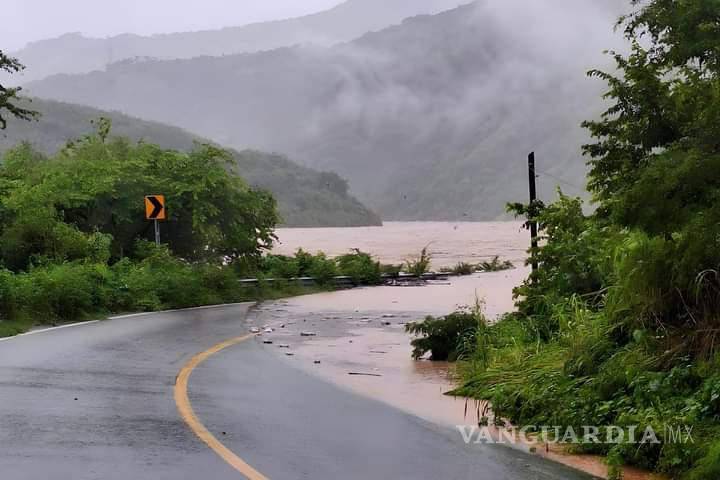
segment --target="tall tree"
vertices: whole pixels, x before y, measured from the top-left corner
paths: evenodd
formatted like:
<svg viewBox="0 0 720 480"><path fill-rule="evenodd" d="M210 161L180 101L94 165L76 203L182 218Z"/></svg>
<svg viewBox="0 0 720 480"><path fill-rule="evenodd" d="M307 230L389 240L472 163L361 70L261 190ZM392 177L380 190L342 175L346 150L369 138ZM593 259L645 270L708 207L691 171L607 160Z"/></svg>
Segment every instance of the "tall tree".
<svg viewBox="0 0 720 480"><path fill-rule="evenodd" d="M610 89L606 96L613 103L600 121L585 122L586 126L597 141L585 147L591 166L589 186L600 206L599 212L626 226L642 228L650 233L668 236L677 231L690 219L688 212L714 208L720 191L720 48L720 3L716 0L632 0L637 10L619 21L633 49L629 55L613 54L620 74L595 70L589 73L607 81Z"/></svg>
<svg viewBox="0 0 720 480"><path fill-rule="evenodd" d="M20 87L11 88L0 83L0 130L5 129L7 125L7 118L8 114L14 117L25 120L30 120L35 117L37 113L25 108L19 106L18 102L20 99L18 95L21 90ZM18 73L24 69L24 66L16 59L7 55L0 49L0 72L12 74Z"/></svg>

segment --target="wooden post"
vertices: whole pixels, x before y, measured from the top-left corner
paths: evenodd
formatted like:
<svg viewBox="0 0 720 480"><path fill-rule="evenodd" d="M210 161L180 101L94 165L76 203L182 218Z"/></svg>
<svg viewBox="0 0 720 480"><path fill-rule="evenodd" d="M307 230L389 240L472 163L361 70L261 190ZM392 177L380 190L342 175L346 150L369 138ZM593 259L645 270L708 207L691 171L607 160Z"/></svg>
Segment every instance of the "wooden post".
<svg viewBox="0 0 720 480"><path fill-rule="evenodd" d="M531 214L533 211L533 204L537 201L536 180L536 174L535 153L533 152L529 154L528 161L529 183L530 208ZM529 218L531 235L531 245L534 250L538 247L538 226L537 222ZM537 262L532 262L532 272L537 271L538 267Z"/></svg>

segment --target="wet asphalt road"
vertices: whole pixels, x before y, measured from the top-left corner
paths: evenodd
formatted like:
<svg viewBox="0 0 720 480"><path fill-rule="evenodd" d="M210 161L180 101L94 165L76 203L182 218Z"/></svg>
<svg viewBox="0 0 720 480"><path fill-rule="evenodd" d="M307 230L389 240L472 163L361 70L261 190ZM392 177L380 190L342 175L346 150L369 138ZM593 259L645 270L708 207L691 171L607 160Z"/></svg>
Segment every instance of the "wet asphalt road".
<svg viewBox="0 0 720 480"><path fill-rule="evenodd" d="M247 305L159 314L108 321L0 341L0 477L4 480L83 480L190 479L219 480L243 478L195 436L179 417L173 397L174 377L192 356L224 340L247 333L244 321ZM218 353L197 368L190 379L190 398L198 418L223 444L271 480L311 479L315 480L372 479L583 480L591 478L537 458L501 447L465 446L458 433L441 429L380 403L349 393L292 367L266 351L253 339Z"/></svg>

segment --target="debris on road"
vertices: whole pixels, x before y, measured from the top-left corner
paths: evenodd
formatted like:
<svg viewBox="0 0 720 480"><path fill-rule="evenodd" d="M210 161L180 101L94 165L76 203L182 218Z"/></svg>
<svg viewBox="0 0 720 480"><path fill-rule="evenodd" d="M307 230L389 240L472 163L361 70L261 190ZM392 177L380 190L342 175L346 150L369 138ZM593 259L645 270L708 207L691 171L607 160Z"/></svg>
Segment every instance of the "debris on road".
<svg viewBox="0 0 720 480"><path fill-rule="evenodd" d="M382 377L382 375L380 374L369 373L355 372L348 372L348 375L355 376L365 376L378 377Z"/></svg>

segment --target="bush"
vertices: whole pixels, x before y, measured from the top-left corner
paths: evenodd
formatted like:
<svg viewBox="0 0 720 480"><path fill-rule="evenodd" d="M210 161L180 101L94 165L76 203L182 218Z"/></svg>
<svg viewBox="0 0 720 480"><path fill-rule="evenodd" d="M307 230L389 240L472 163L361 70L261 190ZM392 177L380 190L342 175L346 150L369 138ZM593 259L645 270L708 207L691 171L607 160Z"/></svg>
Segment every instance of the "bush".
<svg viewBox="0 0 720 480"><path fill-rule="evenodd" d="M411 341L413 348L413 358L418 359L430 352L432 361L454 361L458 359L460 348L465 338L473 337L477 333L479 325L478 316L470 312L456 312L445 317L437 318L429 316L422 322L410 323L406 325L406 332L422 336Z"/></svg>
<svg viewBox="0 0 720 480"><path fill-rule="evenodd" d="M107 303L108 293L105 288L108 272L105 267L78 263L66 263L35 268L26 273L18 274L14 280L14 311L24 313L38 321L49 323L79 319L103 309Z"/></svg>
<svg viewBox="0 0 720 480"><path fill-rule="evenodd" d="M335 261L327 258L325 254L321 253L313 255L299 248L294 257L278 255L268 255L264 257L260 265L260 272L264 275L272 278L281 279L289 279L305 277L311 277L316 279L320 285L329 285L338 273L338 268Z"/></svg>
<svg viewBox="0 0 720 480"><path fill-rule="evenodd" d="M324 254L320 253L314 259L308 271L308 275L316 279L320 285L324 285L331 284L336 276L338 276L339 271L335 261L328 259Z"/></svg>
<svg viewBox="0 0 720 480"><path fill-rule="evenodd" d="M165 248L160 248L139 263L130 264L118 269L122 280L127 290L126 301L131 309L150 310L184 308L216 303L222 300L221 292L215 291L207 281L207 266L196 266L175 258Z"/></svg>
<svg viewBox="0 0 720 480"><path fill-rule="evenodd" d="M272 278L288 279L300 277L300 266L296 258L280 255L268 255L263 258L260 267L260 271L265 275Z"/></svg>
<svg viewBox="0 0 720 480"><path fill-rule="evenodd" d="M375 261L372 256L355 248L351 253L338 257L336 261L341 275L351 277L355 284L361 284L376 285L382 282L381 266L379 262Z"/></svg>

